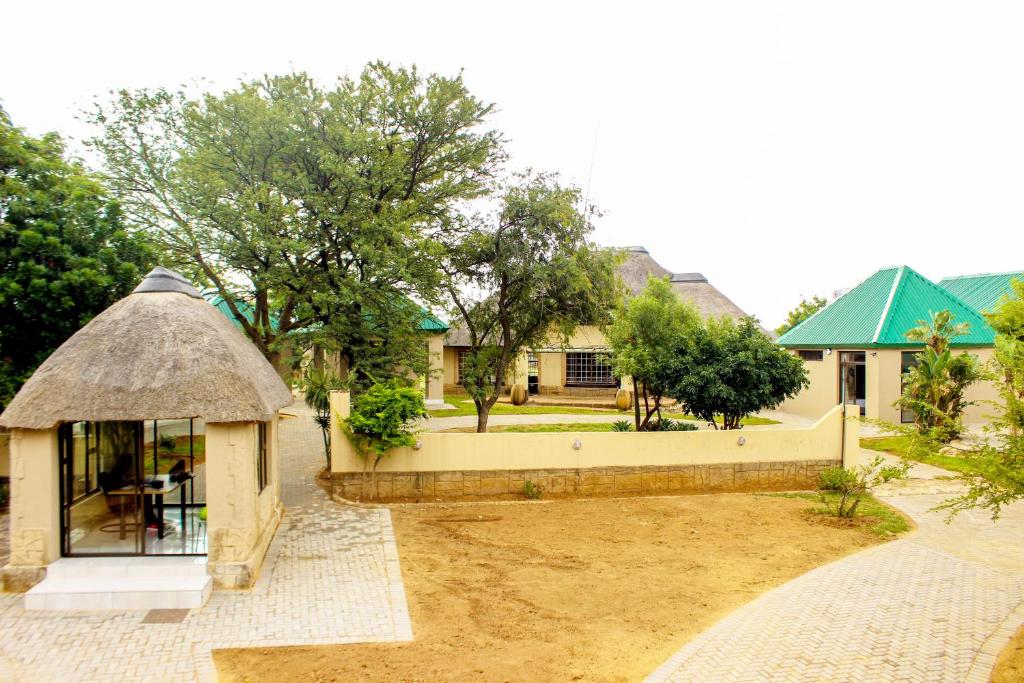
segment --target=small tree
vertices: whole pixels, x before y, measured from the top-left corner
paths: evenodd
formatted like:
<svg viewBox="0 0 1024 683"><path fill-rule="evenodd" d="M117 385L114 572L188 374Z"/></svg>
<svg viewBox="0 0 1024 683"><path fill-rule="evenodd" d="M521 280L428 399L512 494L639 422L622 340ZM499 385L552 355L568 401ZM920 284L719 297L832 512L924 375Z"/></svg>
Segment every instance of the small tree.
<svg viewBox="0 0 1024 683"><path fill-rule="evenodd" d="M314 420L321 429L323 441L325 459L328 469L330 468L330 392L344 388L344 383L340 378L327 368L320 368L311 364L304 372L302 380L302 387L305 401L314 411Z"/></svg>
<svg viewBox="0 0 1024 683"><path fill-rule="evenodd" d="M788 313L786 322L775 329L775 333L780 336L792 329L810 317L819 310L823 308L827 305L827 301L823 298L814 295L811 299L802 299L799 305Z"/></svg>
<svg viewBox="0 0 1024 683"><path fill-rule="evenodd" d="M553 336L566 341L578 324L605 324L616 297L613 253L594 249L587 240L593 228L576 208L581 198L578 189L560 186L552 175L521 176L502 192L499 211L492 219L480 215L464 216L449 228L442 242L445 286L454 305L456 317L469 336L469 346L462 370L462 384L474 403L478 415L477 432L486 432L489 412L503 390L511 366L522 351L540 345Z"/></svg>
<svg viewBox="0 0 1024 683"><path fill-rule="evenodd" d="M350 417L344 422L347 435L365 462L372 458L371 493L376 496L375 470L382 458L395 448L415 446L415 425L417 420L427 416L422 392L397 379L373 385L356 396L352 404Z"/></svg>
<svg viewBox="0 0 1024 683"><path fill-rule="evenodd" d="M974 356L964 353L954 356L950 348L951 338L969 333L969 324L954 324L950 310L933 313L929 321L919 321L919 325L906 333L907 340L925 343L925 349L916 355L918 363L905 375L903 395L895 404L914 413L916 427L923 433L932 433L940 442L947 443L963 433L962 414L968 404L963 398L966 388L983 377L982 368Z"/></svg>
<svg viewBox="0 0 1024 683"><path fill-rule="evenodd" d="M669 388L666 382L670 373L664 366L670 362L673 350L688 330L701 324L700 316L693 307L679 300L666 279L650 278L643 292L618 307L613 323L608 327L607 336L611 348L615 374L619 377L630 377L633 389L635 428L640 431L646 428L654 415L660 416L661 401ZM642 395L645 414L641 418L640 399Z"/></svg>
<svg viewBox="0 0 1024 683"><path fill-rule="evenodd" d="M831 467L821 473L819 487L821 491L821 500L830 514L842 518L853 518L862 498L877 486L895 479L904 479L912 463L908 461L902 461L898 464L886 465L883 456L877 456L869 463L849 468Z"/></svg>
<svg viewBox="0 0 1024 683"><path fill-rule="evenodd" d="M774 408L809 384L803 362L779 347L759 329L754 318L746 317L738 323L725 317L694 328L676 345L668 369L671 374L665 381L669 388L668 395L680 402L686 411L709 422L718 429L717 416L721 416L723 429L739 429L744 417L766 408Z"/></svg>
<svg viewBox="0 0 1024 683"><path fill-rule="evenodd" d="M996 333L994 358L992 363L993 377L999 392L999 398L991 423L986 428L991 438L977 450L964 455L972 461L979 476L964 477L968 490L965 494L944 503L941 507L955 513L963 510L979 508L991 511L993 518L997 518L1003 506L1024 498L1024 281L1014 280L1012 284L1012 295L1005 297L995 311L986 317Z"/></svg>

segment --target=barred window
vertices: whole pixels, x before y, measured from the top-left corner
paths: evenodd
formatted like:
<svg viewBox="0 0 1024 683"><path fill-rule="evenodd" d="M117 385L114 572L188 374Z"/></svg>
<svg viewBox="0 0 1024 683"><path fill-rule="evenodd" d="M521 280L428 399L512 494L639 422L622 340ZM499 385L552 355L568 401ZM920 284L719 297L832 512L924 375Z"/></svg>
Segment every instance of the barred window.
<svg viewBox="0 0 1024 683"><path fill-rule="evenodd" d="M566 353L566 386L615 386L616 382L612 370L612 366L608 354L575 352Z"/></svg>
<svg viewBox="0 0 1024 683"><path fill-rule="evenodd" d="M464 375L464 366L469 353L469 349L459 349L457 352L457 357L458 381L462 382Z"/></svg>
<svg viewBox="0 0 1024 683"><path fill-rule="evenodd" d="M257 477L258 491L263 491L269 482L268 452L267 447L267 423L261 422L257 424Z"/></svg>

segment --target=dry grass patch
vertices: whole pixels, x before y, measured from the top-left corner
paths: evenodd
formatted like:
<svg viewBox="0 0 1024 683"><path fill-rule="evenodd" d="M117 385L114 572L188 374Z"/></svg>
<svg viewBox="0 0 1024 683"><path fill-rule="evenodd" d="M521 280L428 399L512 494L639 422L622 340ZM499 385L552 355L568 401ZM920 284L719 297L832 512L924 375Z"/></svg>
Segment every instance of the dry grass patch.
<svg viewBox="0 0 1024 683"><path fill-rule="evenodd" d="M881 541L864 525L838 528L807 512L815 503L803 499L734 494L659 498L562 500L527 503L481 503L394 507L392 511L415 639L410 643L218 650L214 656L222 681L479 680L637 680L649 673L692 637L757 595L815 567Z"/></svg>

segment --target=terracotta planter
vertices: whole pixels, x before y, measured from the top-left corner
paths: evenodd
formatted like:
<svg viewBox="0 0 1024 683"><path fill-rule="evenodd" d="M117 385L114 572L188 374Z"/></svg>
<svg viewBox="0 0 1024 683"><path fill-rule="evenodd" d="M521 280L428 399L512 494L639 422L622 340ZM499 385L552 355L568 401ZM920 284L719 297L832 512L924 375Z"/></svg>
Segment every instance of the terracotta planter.
<svg viewBox="0 0 1024 683"><path fill-rule="evenodd" d="M525 404L527 402L528 396L527 388L521 384L516 384L511 387L510 396L512 404L518 406Z"/></svg>
<svg viewBox="0 0 1024 683"><path fill-rule="evenodd" d="M633 406L633 397L632 392L625 389L619 389L615 395L615 402L616 408L620 411L627 411Z"/></svg>

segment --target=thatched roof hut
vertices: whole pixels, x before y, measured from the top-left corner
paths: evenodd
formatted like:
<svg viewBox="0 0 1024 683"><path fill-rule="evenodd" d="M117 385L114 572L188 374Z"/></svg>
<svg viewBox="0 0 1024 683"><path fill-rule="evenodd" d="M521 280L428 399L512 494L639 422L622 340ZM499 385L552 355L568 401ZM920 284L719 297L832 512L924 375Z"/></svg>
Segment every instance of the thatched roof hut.
<svg viewBox="0 0 1024 683"><path fill-rule="evenodd" d="M668 276L673 290L681 300L692 303L704 317L716 317L727 316L737 319L747 316L736 304L709 283L708 279L700 273L673 273L656 262L643 246L625 248L625 259L618 271L623 281L632 295L638 295L645 287L649 277L663 278Z"/></svg>
<svg viewBox="0 0 1024 683"><path fill-rule="evenodd" d="M95 421L169 419L201 417L208 422L270 421L278 409L292 403L291 393L263 355L224 315L206 301L180 274L158 267L148 274L133 293L102 312L64 343L37 369L0 416L0 427L48 430L63 421Z"/></svg>

